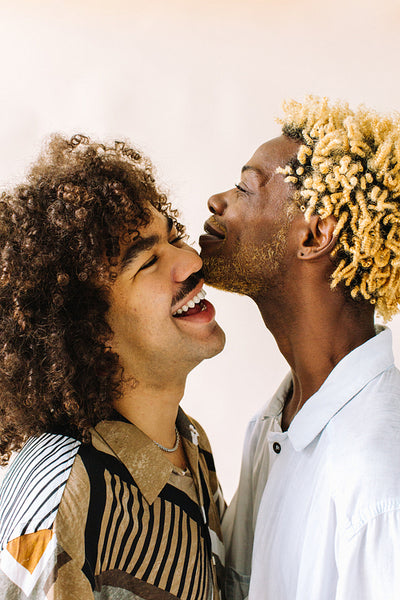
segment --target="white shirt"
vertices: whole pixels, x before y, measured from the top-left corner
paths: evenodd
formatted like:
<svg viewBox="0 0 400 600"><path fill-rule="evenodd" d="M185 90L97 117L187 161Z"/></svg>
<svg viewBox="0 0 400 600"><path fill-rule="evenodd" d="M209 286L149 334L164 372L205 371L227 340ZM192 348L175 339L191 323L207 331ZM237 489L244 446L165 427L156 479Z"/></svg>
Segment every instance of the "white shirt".
<svg viewBox="0 0 400 600"><path fill-rule="evenodd" d="M280 425L281 413L291 382L290 375L286 378L270 402L250 423L246 435L239 488L224 518L223 531L227 549L227 600L234 600L248 596L250 600L400 600L400 373L394 365L390 330L379 327L378 335L348 354L333 370L320 388L305 404L293 420L287 432L282 432Z"/></svg>

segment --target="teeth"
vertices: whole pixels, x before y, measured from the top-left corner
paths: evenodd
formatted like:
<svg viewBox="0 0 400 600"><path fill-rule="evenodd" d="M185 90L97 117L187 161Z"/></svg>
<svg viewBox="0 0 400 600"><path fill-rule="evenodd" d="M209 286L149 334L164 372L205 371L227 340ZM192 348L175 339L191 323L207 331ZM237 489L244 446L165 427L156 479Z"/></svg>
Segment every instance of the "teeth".
<svg viewBox="0 0 400 600"><path fill-rule="evenodd" d="M182 314L183 312L187 312L190 308L194 308L196 304L197 304L206 297L206 292L202 288L199 293L194 297L186 304L176 311L173 315L174 316Z"/></svg>

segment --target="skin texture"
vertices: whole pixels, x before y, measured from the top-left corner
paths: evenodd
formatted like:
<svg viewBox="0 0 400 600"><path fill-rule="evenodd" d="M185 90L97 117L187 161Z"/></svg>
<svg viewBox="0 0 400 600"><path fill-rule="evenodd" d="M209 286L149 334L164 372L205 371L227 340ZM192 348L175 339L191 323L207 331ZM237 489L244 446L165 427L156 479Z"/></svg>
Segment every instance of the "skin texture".
<svg viewBox="0 0 400 600"><path fill-rule="evenodd" d="M117 410L153 439L168 447L173 447L175 442L175 422L179 403L183 395L188 372L204 359L212 357L223 349L225 338L224 333L215 321L213 305L207 305L207 309L190 317L177 318L172 316L176 310L186 303L202 289L204 280L199 272L203 263L196 251L183 241L174 227L169 231L167 218L152 208L152 219L149 225L139 230L140 238L154 236L156 240L152 246L141 251L128 262L123 260L132 244L132 240L126 240L121 250L119 263L115 269L115 278L110 290L108 320L113 333L110 343L112 350L118 354L120 364L123 369L122 395L114 404ZM182 468L185 462L181 445L176 452L165 456Z"/></svg>
<svg viewBox="0 0 400 600"><path fill-rule="evenodd" d="M293 389L285 404L282 421L283 429L287 429L295 415L309 398L317 391L336 364L349 352L374 335L373 307L365 301L353 301L342 287L331 290L330 278L335 266L330 255L337 242L333 235L336 222L333 216L323 219L313 215L308 223L293 199L293 191L276 168L285 166L296 154L299 146L297 142L283 135L262 145L243 168L239 189L232 189L211 197L208 206L213 215L208 224L224 233L224 240L200 237L201 255L205 264L207 282L227 290L245 293L257 303L265 324L274 336L280 350L291 367L293 379ZM235 273L235 282L229 272Z"/></svg>
<svg viewBox="0 0 400 600"><path fill-rule="evenodd" d="M285 150L294 153L298 144L288 139L287 146L276 145L276 153L270 154L268 162L260 166L259 150L242 169L241 179L238 186L226 192L211 197L208 204L211 211L215 216L211 218L211 226L218 227L226 233L225 240L216 244L202 244L202 255L207 282L217 287L250 296L254 299L260 295L265 295L270 287L279 287L282 261L285 261L285 247L290 218L288 212L290 191L282 176L275 173L277 167L283 165L286 158Z"/></svg>

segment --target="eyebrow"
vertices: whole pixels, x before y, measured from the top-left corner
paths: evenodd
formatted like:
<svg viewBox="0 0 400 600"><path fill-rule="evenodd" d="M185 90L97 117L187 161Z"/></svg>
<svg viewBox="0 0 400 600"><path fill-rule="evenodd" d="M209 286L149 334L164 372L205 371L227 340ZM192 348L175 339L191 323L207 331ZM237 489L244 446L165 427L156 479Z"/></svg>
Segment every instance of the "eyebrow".
<svg viewBox="0 0 400 600"><path fill-rule="evenodd" d="M133 261L143 252L150 250L153 247L160 242L161 237L157 234L145 237L139 236L135 238L127 250L121 261L121 265L120 272L122 273L129 265ZM173 227L174 223L170 217L166 217L166 223L167 235L169 235Z"/></svg>
<svg viewBox="0 0 400 600"><path fill-rule="evenodd" d="M135 260L142 252L149 250L160 241L160 237L157 234L152 236L144 237L139 237L130 245L121 261L121 273L125 270L131 262Z"/></svg>
<svg viewBox="0 0 400 600"><path fill-rule="evenodd" d="M267 173L256 167L248 165L244 165L241 171L242 175L243 173L248 171L253 172L260 178L260 186L262 186L266 185L269 180L271 176L271 175Z"/></svg>
<svg viewBox="0 0 400 600"><path fill-rule="evenodd" d="M241 171L243 173L247 171L253 171L258 174L258 175L263 176L263 174L261 170L256 167L248 166L250 165L244 165Z"/></svg>

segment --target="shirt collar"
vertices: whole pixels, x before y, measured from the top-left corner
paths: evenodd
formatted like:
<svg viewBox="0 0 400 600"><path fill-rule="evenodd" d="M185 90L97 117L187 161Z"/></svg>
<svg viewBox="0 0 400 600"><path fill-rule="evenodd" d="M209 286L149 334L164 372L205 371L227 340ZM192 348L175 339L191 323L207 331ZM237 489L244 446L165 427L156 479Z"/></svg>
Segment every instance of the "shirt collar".
<svg viewBox="0 0 400 600"><path fill-rule="evenodd" d="M394 364L394 359L392 349L392 337L390 329L380 326L376 326L376 336L372 338L345 356L335 367L315 394L309 398L293 420L287 432L288 436L296 452L302 450L311 443L324 428L336 413L340 411L355 395L373 379ZM268 416L277 416L281 413L286 396L291 385L291 376L287 375L274 397L268 409Z"/></svg>
<svg viewBox="0 0 400 600"><path fill-rule="evenodd" d="M96 439L101 443L105 443L112 452L124 465L128 469L140 491L146 499L148 503L152 504L169 480L173 468L172 464L148 436L135 425L125 420L100 421L92 430L92 440L97 448ZM198 473L198 434L195 428L183 410L179 407L176 423L184 445L192 473Z"/></svg>
<svg viewBox="0 0 400 600"><path fill-rule="evenodd" d="M269 403L262 415L262 420L270 418L277 418L280 422L280 419L283 409L286 400L292 387L292 377L291 373L288 373L282 382Z"/></svg>

